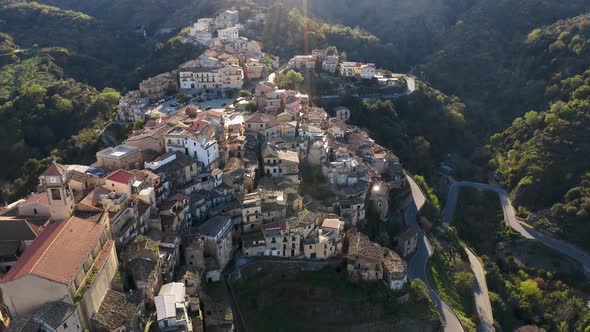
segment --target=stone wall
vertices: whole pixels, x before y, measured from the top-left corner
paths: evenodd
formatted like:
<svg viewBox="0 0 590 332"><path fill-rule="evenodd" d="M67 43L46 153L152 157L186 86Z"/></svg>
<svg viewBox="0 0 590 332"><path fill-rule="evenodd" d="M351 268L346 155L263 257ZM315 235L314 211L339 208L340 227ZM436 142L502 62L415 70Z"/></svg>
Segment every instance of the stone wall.
<svg viewBox="0 0 590 332"><path fill-rule="evenodd" d="M277 274L292 275L296 272L303 271L318 271L328 266L335 268L341 265L342 261L342 258L335 258L337 259L322 261L309 261L297 260L277 259L271 260L267 259L263 260L253 260L235 270L229 277L231 283L242 280L247 280L251 278L256 277L261 274Z"/></svg>

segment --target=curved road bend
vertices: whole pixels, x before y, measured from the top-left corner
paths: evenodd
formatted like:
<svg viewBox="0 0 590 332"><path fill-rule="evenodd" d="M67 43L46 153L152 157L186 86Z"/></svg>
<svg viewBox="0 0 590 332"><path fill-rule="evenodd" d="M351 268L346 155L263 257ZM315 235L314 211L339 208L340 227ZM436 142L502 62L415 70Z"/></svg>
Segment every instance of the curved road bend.
<svg viewBox="0 0 590 332"><path fill-rule="evenodd" d="M478 332L490 332L495 331L494 324L493 314L485 276L485 272L478 258L469 248L465 247L465 250L468 256L470 265L475 277L475 281L473 289L475 305L480 322L478 325ZM455 208L457 201L459 189L460 185L450 177L450 179L452 186L448 194L447 201L442 213L443 222L448 225L452 223Z"/></svg>
<svg viewBox="0 0 590 332"><path fill-rule="evenodd" d="M528 239L532 239L540 241L548 247L574 259L580 263L584 268L586 275L590 275L590 256L575 246L562 240L557 239L543 232L536 230L530 226L520 222L517 218L507 192L496 185L485 184L467 181L462 181L458 182L451 180L452 184L448 196L447 204L443 212L444 221L453 219L452 218L460 187L468 187L486 190L490 190L498 193L502 207L505 220L512 229Z"/></svg>
<svg viewBox="0 0 590 332"><path fill-rule="evenodd" d="M431 283L428 274L428 260L433 252L432 246L427 238L417 223L417 210L423 206L425 202L425 197L418 185L409 175L406 175L411 188L413 200L406 209L405 214L405 219L408 226L418 231L418 242L416 251L408 263L408 275L410 279L418 278L425 282L428 288L430 296L434 303L443 320L445 332L460 332L464 331L462 326L458 318L451 308L444 302Z"/></svg>

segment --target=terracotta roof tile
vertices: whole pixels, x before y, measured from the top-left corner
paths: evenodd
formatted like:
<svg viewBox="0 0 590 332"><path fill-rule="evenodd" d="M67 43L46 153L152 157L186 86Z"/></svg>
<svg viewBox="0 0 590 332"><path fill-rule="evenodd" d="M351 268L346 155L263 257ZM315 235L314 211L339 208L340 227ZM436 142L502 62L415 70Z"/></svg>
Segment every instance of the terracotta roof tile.
<svg viewBox="0 0 590 332"><path fill-rule="evenodd" d="M62 175L67 172L67 167L61 164L54 162L49 167L49 168L42 173L41 176L58 176Z"/></svg>
<svg viewBox="0 0 590 332"><path fill-rule="evenodd" d="M187 195L181 192L179 192L173 195L173 196L168 199L171 201L177 201L190 200L190 197Z"/></svg>
<svg viewBox="0 0 590 332"><path fill-rule="evenodd" d="M2 281L5 282L17 279L26 275L31 274L60 283L67 284L73 279L78 268L85 258L88 252L104 232L105 225L98 223L101 213L91 214L85 218L74 216L67 220L49 224L33 242L13 267L6 275Z"/></svg>
<svg viewBox="0 0 590 332"><path fill-rule="evenodd" d="M44 193L38 193L30 195L25 201L20 204L23 205L30 204L34 203L37 203L45 205L48 205L48 197L46 192L42 192Z"/></svg>
<svg viewBox="0 0 590 332"><path fill-rule="evenodd" d="M131 172L124 170L120 169L118 170L113 172L106 177L106 181L107 180L124 184L128 184L132 182L135 178L135 174Z"/></svg>
<svg viewBox="0 0 590 332"><path fill-rule="evenodd" d="M266 123L270 121L270 117L262 113L256 113L247 118L245 120L246 123Z"/></svg>
<svg viewBox="0 0 590 332"><path fill-rule="evenodd" d="M31 223L25 219L9 217L0 217L0 242L7 241L21 241L34 240L41 232L41 228Z"/></svg>

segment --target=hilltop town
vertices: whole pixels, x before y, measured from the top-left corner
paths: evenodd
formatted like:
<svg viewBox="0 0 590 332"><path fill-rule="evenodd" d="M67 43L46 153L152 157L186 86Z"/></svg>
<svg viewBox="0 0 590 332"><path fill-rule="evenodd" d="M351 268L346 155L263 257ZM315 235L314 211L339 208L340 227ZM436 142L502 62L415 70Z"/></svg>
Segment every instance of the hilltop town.
<svg viewBox="0 0 590 332"><path fill-rule="evenodd" d="M134 331L154 329L164 331L233 331L237 304L218 299L205 290L216 285L237 280L242 265L279 261L296 264L344 265L349 281L376 283L402 301L407 301L409 288L406 258L417 248L417 231L407 227L399 231L392 249L378 244L362 231L369 217L385 223L400 205L393 195L408 189L402 162L393 152L376 143L364 129L348 124L351 110L341 106L326 110L315 105L303 91L279 88L273 81L276 70L319 71L340 79L370 80L379 86L400 85L400 79L378 71L375 65L340 60L338 55L319 49L308 55L297 55L282 65L278 57L262 52L259 42L239 36L242 28L237 11L227 9L214 18L199 18L183 41L207 46L207 50L174 70L145 80L121 98L116 120L122 123L141 123L121 144L98 151L93 165L53 163L39 178L38 190L0 210L2 296L6 312L12 319L7 331L30 331L46 325L49 331ZM259 14L249 23L264 24L264 15Z"/></svg>
<svg viewBox="0 0 590 332"><path fill-rule="evenodd" d="M285 0L34 0L0 0L0 183L0 332L107 331L322 331L527 332L590 331L590 162L590 1Z"/></svg>

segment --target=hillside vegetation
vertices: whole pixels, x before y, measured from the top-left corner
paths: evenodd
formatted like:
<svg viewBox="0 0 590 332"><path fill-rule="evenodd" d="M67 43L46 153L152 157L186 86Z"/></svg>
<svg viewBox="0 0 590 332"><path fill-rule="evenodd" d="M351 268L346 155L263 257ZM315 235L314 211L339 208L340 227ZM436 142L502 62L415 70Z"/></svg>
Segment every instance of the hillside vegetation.
<svg viewBox="0 0 590 332"><path fill-rule="evenodd" d="M548 84L546 99L554 99L558 90L557 82L561 79L579 74L585 71L590 65L590 12L586 14L559 21L549 26L532 30L528 35L526 39L527 55L535 60L529 67L540 78L552 78L554 84Z"/></svg>
<svg viewBox="0 0 590 332"><path fill-rule="evenodd" d="M4 34L0 36L0 46L5 44L9 47L17 45L23 49L37 51L49 48L56 64L63 68L65 75L101 88L109 86L124 90L136 89L139 82L144 79L175 68L181 63L197 56L203 51L200 47L182 44L178 39L159 41L145 38L142 32L130 27L120 25L127 20L118 17L103 16L99 19L85 13L34 2L25 2L0 6L0 29ZM0 64L11 61L4 56L0 60ZM167 17L163 11L157 17L161 20ZM129 13L131 9L127 8L119 13ZM99 9L95 10L104 15Z"/></svg>
<svg viewBox="0 0 590 332"><path fill-rule="evenodd" d="M341 103L351 109L351 123L368 129L372 138L384 146L391 149L400 157L406 167L412 171L418 173L429 172L434 166L436 161L444 158L447 152L455 148L468 148L468 144L460 144L471 134L465 131L464 106L458 98L452 98L418 81L415 93L390 101L381 101L371 104L356 98L347 98Z"/></svg>
<svg viewBox="0 0 590 332"><path fill-rule="evenodd" d="M457 17L473 4L476 0L400 0L396 1L382 0L361 1L357 0L312 0L303 2L298 0L280 0L288 9L296 8L302 13L313 19L326 22L334 26L346 26L353 30L368 35L373 35L383 46L389 56L380 58L379 62L380 66L394 70L405 72L410 70L410 66L418 64L423 57L431 53L436 44L436 40L454 25ZM360 58L367 53L362 49L350 47L349 57L356 59ZM270 6L277 1L270 0L257 0L256 2Z"/></svg>
<svg viewBox="0 0 590 332"><path fill-rule="evenodd" d="M492 136L491 141L497 152L496 156L491 165L497 168L497 174L503 185L513 189L514 204L519 207L520 212L524 214L528 211L536 211L550 208L550 212L542 223L551 223L561 235L589 250L590 244L587 239L590 235L590 166L588 157L590 153L590 69L582 74L558 82L548 90L548 98L552 96L555 101L551 105L550 109L542 112L531 111L513 121L512 125L503 132Z"/></svg>
<svg viewBox="0 0 590 332"><path fill-rule="evenodd" d="M61 47L69 51L69 58L61 63L68 75L83 80L100 87L111 85L120 87L131 70L137 67L150 48L141 35L129 33L118 33L87 14L32 2L30 3L19 3L0 7L0 30L14 38L14 42L23 49L51 47Z"/></svg>
<svg viewBox="0 0 590 332"><path fill-rule="evenodd" d="M177 31L182 28L191 24L198 18L212 16L218 11L244 1L226 0L209 1L205 0L99 0L89 1L67 0L37 0L43 3L62 8L86 13L115 29L126 31L134 30L142 27L151 35L167 34L167 30Z"/></svg>
<svg viewBox="0 0 590 332"><path fill-rule="evenodd" d="M245 280L234 283L236 301L243 315L245 323L249 330L262 331L334 331L352 330L373 331L413 331L417 329L423 331L431 331L440 326L439 317L433 304L429 298L425 284L419 280L413 281L408 286L409 300L401 305L396 296L380 283L353 283L348 279L345 270L328 267L318 271L288 271L257 264L258 272L242 271L249 277Z"/></svg>
<svg viewBox="0 0 590 332"><path fill-rule="evenodd" d="M15 62L18 59L15 53L17 51L17 47L15 43L14 44L14 39L10 35L0 32L0 66L1 66Z"/></svg>
<svg viewBox="0 0 590 332"><path fill-rule="evenodd" d="M437 41L438 47L426 59L422 68L430 82L442 91L460 96L468 105L473 106L479 111L479 117L473 121L482 133L490 133L510 123L516 116L524 114L528 110L544 106L546 101L541 97L545 88L556 72L545 70L553 63L567 63L566 59L553 56L547 57L544 52L530 47L527 41L529 34L535 29L554 23L558 20L578 15L590 9L590 2L582 0L564 1L542 0L481 0L460 17L455 26Z"/></svg>
<svg viewBox="0 0 590 332"><path fill-rule="evenodd" d="M90 86L65 77L60 67L55 64L52 57L46 54L39 54L5 66L0 71L0 140L2 144L0 150L5 162L0 167L0 182L19 178L12 185L8 183L3 187L1 200L13 199L23 196L32 190L37 183L36 176L51 159L44 159L51 154L56 158L63 157L81 162L87 154L93 155L97 136L87 132L76 141L69 141L72 136L83 133L84 128L104 121L110 117L120 97L119 93L111 89L106 89L101 92ZM59 151L52 151L59 147Z"/></svg>
<svg viewBox="0 0 590 332"><path fill-rule="evenodd" d="M385 43L375 36L357 28L339 25L331 25L316 19L304 16L297 8L291 9L281 4L276 4L269 9L265 26L261 39L265 51L287 59L296 54L306 54L317 48L323 48L329 46L335 46L339 51L343 51L351 61L362 61L378 63L380 67L394 69L397 65L395 59L399 57L399 50L389 43Z"/></svg>
<svg viewBox="0 0 590 332"><path fill-rule="evenodd" d="M0 150L6 157L6 163L0 167L1 201L9 201L23 196L34 189L37 181L36 176L54 159L77 163L93 163L95 150L100 147L100 127L109 120L120 96L117 91L104 87L113 86L122 90L137 89L137 84L143 79L177 67L181 63L202 53L202 48L183 43L176 37L163 44L148 39L133 29L128 29L120 18L98 19L88 14L74 10L76 3L81 6L92 6L87 2L70 2L70 6L65 9L35 2L15 1L2 1L0 6L0 138L3 144ZM157 16L162 19L167 18L163 11Z"/></svg>

